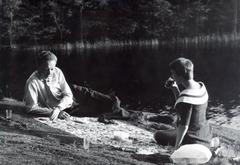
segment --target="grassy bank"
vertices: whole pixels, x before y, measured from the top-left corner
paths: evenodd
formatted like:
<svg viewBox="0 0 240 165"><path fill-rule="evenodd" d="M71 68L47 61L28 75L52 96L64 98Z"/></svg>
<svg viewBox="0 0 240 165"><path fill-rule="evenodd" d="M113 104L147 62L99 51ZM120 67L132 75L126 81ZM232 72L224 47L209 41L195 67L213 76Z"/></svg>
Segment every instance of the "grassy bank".
<svg viewBox="0 0 240 165"><path fill-rule="evenodd" d="M33 116L27 115L24 110L24 106L19 102L13 105L11 101L0 102L0 160L1 164L90 164L136 164L141 165L170 163L169 154L163 153L148 155L137 154L133 151L123 151L107 145L96 144L92 144L87 151L83 149L83 139L66 132L41 123L33 119ZM218 136L220 139L221 145L225 147L224 153L217 156L214 156L208 164L213 165L222 164L239 164L238 160L232 160L237 156L233 154L239 154L240 138L240 131L222 127L218 125L213 125L213 130L214 136ZM13 115L11 120L5 119L5 109L10 108L13 110ZM149 129L147 125L142 125L141 128Z"/></svg>

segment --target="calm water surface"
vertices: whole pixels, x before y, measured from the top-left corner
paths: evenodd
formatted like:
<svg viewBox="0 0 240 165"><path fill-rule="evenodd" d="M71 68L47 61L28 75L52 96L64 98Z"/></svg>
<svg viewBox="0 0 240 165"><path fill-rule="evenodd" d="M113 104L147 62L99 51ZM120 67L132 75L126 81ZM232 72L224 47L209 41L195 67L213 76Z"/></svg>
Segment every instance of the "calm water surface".
<svg viewBox="0 0 240 165"><path fill-rule="evenodd" d="M207 86L210 96L211 103L223 103L224 105L239 104L240 84L240 57L239 50L228 48L217 48L199 49L195 48L189 49L159 48L144 48L136 47L134 48L124 48L84 50L80 51L74 50L68 51L56 50L52 50L59 57L58 65L63 71L68 82L86 86L107 93L114 91L122 100L124 104L137 105L153 105L158 104L163 105L171 103L170 99L172 98L171 93L163 87L165 81L169 76L168 63L175 58L182 56L192 59L195 65L195 79L203 81ZM26 50L3 50L0 55L0 84L6 95L21 100L22 98L24 85L26 80L35 69L35 60L37 52Z"/></svg>

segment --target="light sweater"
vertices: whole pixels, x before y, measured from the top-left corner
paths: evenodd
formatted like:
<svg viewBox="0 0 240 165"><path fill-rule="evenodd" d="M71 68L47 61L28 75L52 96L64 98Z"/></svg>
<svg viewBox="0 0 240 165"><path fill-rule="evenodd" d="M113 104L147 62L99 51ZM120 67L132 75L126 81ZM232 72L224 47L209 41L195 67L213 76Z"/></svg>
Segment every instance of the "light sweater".
<svg viewBox="0 0 240 165"><path fill-rule="evenodd" d="M32 74L27 81L25 86L25 90L24 99L25 103L28 108L28 111L44 107L48 108L53 109L57 107L61 110L71 107L71 106L73 102L73 95L69 86L66 81L64 76L62 72L59 68L55 67L53 73L46 79L41 79L38 73L38 71L33 72Z"/></svg>

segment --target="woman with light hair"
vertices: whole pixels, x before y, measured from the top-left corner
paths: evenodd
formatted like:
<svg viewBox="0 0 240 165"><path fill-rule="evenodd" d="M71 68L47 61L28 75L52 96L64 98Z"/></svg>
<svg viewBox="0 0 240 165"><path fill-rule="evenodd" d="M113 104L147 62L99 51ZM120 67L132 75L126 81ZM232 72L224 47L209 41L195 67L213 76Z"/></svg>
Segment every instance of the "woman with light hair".
<svg viewBox="0 0 240 165"><path fill-rule="evenodd" d="M175 146L176 150L181 144L202 144L208 147L210 143L211 137L211 130L208 122L206 117L208 102L208 93L205 86L202 82L196 82L194 79L194 66L191 60L184 58L177 58L169 64L171 74L171 78L168 79L165 85L166 87L171 89L175 96L176 100L174 108L175 108L178 117L176 129L158 131L154 134L154 138L158 144L165 145L170 145ZM183 90L179 91L179 86L183 87Z"/></svg>

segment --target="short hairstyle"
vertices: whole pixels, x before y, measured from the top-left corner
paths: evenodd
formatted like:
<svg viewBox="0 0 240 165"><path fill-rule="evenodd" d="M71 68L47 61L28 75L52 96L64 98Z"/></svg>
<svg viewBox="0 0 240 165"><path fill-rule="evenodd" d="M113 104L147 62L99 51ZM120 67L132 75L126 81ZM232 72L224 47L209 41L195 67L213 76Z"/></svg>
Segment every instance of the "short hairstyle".
<svg viewBox="0 0 240 165"><path fill-rule="evenodd" d="M37 66L39 66L43 64L44 63L49 62L47 61L52 61L53 60L57 62L57 58L55 54L49 51L41 51L38 56L37 61Z"/></svg>
<svg viewBox="0 0 240 165"><path fill-rule="evenodd" d="M192 79L193 79L193 72L194 66L191 60L190 60L186 58L181 57L179 58L178 58L174 60L169 64L170 70L171 70L175 71L177 75L181 76L185 79L187 80Z"/></svg>

